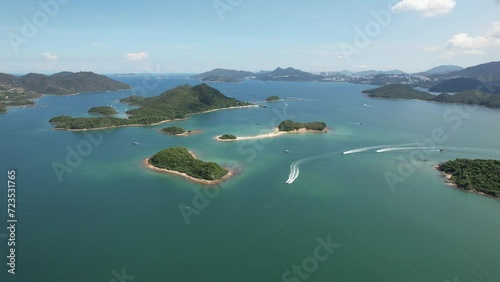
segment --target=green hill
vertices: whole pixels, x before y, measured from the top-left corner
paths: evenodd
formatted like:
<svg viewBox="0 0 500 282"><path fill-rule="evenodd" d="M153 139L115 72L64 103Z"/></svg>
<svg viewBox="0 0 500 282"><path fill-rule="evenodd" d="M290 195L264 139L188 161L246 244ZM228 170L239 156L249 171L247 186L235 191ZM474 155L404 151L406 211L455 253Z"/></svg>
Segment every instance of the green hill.
<svg viewBox="0 0 500 282"><path fill-rule="evenodd" d="M32 73L16 78L15 83L22 87L27 91L43 94L51 94L62 95L86 92L91 92L114 91L126 89L130 89L129 85L113 80L105 76L96 74L91 72L80 72L76 73L68 72L61 72L48 76L41 74Z"/></svg>
<svg viewBox="0 0 500 282"><path fill-rule="evenodd" d="M420 91L404 85L392 84L373 89L363 91L363 93L367 93L371 97L401 99L414 99L446 103L467 104L477 105L495 108L500 108L500 95L489 94L478 90L473 90L465 91L452 95L445 93L435 96L426 92Z"/></svg>
<svg viewBox="0 0 500 282"><path fill-rule="evenodd" d="M488 88L480 81L475 79L459 77L454 79L446 80L430 88L429 91L434 92L450 92L454 93L459 92L470 90L480 90L485 92L489 92Z"/></svg>
<svg viewBox="0 0 500 282"><path fill-rule="evenodd" d="M255 74L251 72L245 71L234 70L224 69L219 68L204 73L193 76L192 77L192 78L201 79L211 78L213 79L218 77L221 78L238 80L247 78L248 77L253 77ZM209 80L212 81L214 80Z"/></svg>
<svg viewBox="0 0 500 282"><path fill-rule="evenodd" d="M377 88L363 91L363 93L369 94L369 97L383 98L404 99L413 99L428 100L432 100L435 96L426 92L420 91L413 88L412 87L399 84L390 84Z"/></svg>
<svg viewBox="0 0 500 282"><path fill-rule="evenodd" d="M312 81L321 80L322 78L321 76L306 72L296 69L290 67L285 69L279 68L271 72L262 74L256 77L257 80L270 81Z"/></svg>
<svg viewBox="0 0 500 282"><path fill-rule="evenodd" d="M49 121L56 124L56 128L77 130L82 129L94 129L106 127L130 125L148 125L173 119L184 118L189 114L198 113L211 110L250 105L249 103L242 102L232 98L228 98L216 89L205 84L201 84L196 86L184 85L169 90L158 96L147 98L133 96L120 100L124 103L130 103L140 107L126 112L131 116L127 119L113 118L109 117L101 118L78 118L56 117Z"/></svg>

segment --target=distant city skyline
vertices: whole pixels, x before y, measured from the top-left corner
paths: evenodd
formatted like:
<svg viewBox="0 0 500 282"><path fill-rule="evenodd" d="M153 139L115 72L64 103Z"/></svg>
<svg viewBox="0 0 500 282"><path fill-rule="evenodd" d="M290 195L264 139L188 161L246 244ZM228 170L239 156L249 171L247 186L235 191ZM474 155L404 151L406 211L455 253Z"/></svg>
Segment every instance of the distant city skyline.
<svg viewBox="0 0 500 282"><path fill-rule="evenodd" d="M347 70L353 71L398 69L410 73L423 71L439 65L455 65L466 67L500 60L500 0L483 0L479 6L478 1L468 0L332 1L316 0L304 2L248 0L124 1L113 0L105 1L46 0L36 1L21 0L5 3L0 15L0 73L53 73L63 71L91 71L99 73L198 73L218 68L254 71L291 67L314 73Z"/></svg>

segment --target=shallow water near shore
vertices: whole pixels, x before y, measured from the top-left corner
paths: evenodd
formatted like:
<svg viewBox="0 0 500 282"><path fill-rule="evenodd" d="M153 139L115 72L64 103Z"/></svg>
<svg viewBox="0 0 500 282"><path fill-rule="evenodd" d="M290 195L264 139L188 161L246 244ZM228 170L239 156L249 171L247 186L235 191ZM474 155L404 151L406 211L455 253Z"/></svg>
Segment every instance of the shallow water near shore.
<svg viewBox="0 0 500 282"><path fill-rule="evenodd" d="M93 106L112 105L123 115L129 106L117 102L132 91L84 94L72 96L45 96L36 102L47 107L10 109L8 114L0 115L0 127L4 133L0 139L0 174L5 184L8 169L17 169L17 275L8 275L6 271L7 256L0 256L0 277L2 281L109 281L124 270L137 281L280 281L287 270L293 273L287 278L299 277L291 269L313 256L320 237L341 245L309 272L307 281L454 281L497 281L500 274L497 261L500 253L500 201L449 187L434 168L438 163L457 158L500 158L500 110L416 101L371 99L360 93L371 86L340 83L246 81L233 84L216 83L210 84L228 96L268 107L225 110L190 116L188 120L147 127L125 127L93 132L74 132L55 130L48 120L57 115L88 116L87 110ZM161 174L144 168L142 161L162 149L181 145L194 152L200 159L234 167L239 173L213 190L174 175ZM218 142L213 138L220 135L253 136L270 132L285 118L302 122L322 121L327 123L330 132L323 134L287 134L280 137L236 142ZM200 83L185 76L171 76L146 94L151 97L178 85ZM183 137L169 136L158 132L162 127L179 126L187 130L202 130L198 134ZM61 183L53 168L55 162L68 166L72 171L63 174ZM142 86L143 77L121 77L117 79L135 86ZM276 94L284 101L266 103L263 99ZM401 177L392 185L385 179L388 174ZM71 157L71 151L85 151L80 160ZM295 168L298 173L292 183L286 184ZM7 202L5 189L0 198L5 208ZM1 238L0 248L6 253L6 241ZM1 212L0 220L6 224L6 212ZM431 149L383 149L425 147ZM424 146L406 145L423 142Z"/></svg>

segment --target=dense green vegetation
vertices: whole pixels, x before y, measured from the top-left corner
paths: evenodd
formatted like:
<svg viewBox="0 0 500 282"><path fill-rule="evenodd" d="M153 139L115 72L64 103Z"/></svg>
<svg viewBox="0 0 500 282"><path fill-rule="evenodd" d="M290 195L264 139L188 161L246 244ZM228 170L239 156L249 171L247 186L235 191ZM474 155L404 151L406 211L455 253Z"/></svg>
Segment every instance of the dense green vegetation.
<svg viewBox="0 0 500 282"><path fill-rule="evenodd" d="M107 106L102 106L100 107L94 107L90 109L89 109L88 113L93 114L98 114L108 116L110 116L118 114L118 113L114 108Z"/></svg>
<svg viewBox="0 0 500 282"><path fill-rule="evenodd" d="M52 119L51 122L57 124L56 128L67 129L92 129L112 126L129 125L147 125L173 119L184 118L189 114L198 113L210 110L249 105L249 103L242 102L232 98L228 98L219 91L205 84L201 84L196 86L184 85L167 91L157 97L143 98L135 96L122 99L121 102L128 103L132 103L140 108L127 111L130 117L126 119L114 118L74 118Z"/></svg>
<svg viewBox="0 0 500 282"><path fill-rule="evenodd" d="M413 88L412 87L399 84L391 84L376 88L363 91L363 93L369 94L369 97L383 98L406 99L415 99L428 100L432 100L435 96L426 92L420 91Z"/></svg>
<svg viewBox="0 0 500 282"><path fill-rule="evenodd" d="M289 120L284 120L286 121L281 122L278 127L279 131L293 131L302 129L318 131L324 131L327 127L327 125L323 122L313 122L301 123Z"/></svg>
<svg viewBox="0 0 500 282"><path fill-rule="evenodd" d="M439 165L438 169L441 171L452 175L451 180L460 188L468 190L473 190L484 193L491 196L500 197L500 160L480 160L456 159Z"/></svg>
<svg viewBox="0 0 500 282"><path fill-rule="evenodd" d="M220 136L219 139L224 140L236 140L237 138L236 136L228 134L227 134Z"/></svg>
<svg viewBox="0 0 500 282"><path fill-rule="evenodd" d="M195 178L212 181L213 180L218 180L224 177L229 172L214 162L204 162L193 157L186 148L180 147L175 148L169 148L159 152L149 159L149 164L159 168L171 170L183 173Z"/></svg>
<svg viewBox="0 0 500 282"><path fill-rule="evenodd" d="M398 84L392 84L377 88L363 91L363 93L367 93L370 97L404 99L416 99L430 101L447 103L466 104L477 105L495 108L500 108L500 95L492 94L488 94L478 90L465 91L452 95L445 93L436 96L428 93L411 88L411 87Z"/></svg>
<svg viewBox="0 0 500 282"><path fill-rule="evenodd" d="M169 127L161 129L161 132L166 134L173 135L178 135L183 134L187 131L182 128L175 126L171 126L173 127Z"/></svg>
<svg viewBox="0 0 500 282"><path fill-rule="evenodd" d="M281 98L278 96L272 95L274 96L271 96L267 98L266 99L267 102L279 101Z"/></svg>

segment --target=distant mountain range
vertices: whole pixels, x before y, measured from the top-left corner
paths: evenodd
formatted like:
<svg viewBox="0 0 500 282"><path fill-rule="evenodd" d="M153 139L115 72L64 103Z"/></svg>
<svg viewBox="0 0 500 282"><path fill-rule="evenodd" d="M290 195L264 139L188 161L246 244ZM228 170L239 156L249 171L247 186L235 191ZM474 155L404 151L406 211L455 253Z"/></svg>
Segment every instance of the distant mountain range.
<svg viewBox="0 0 500 282"><path fill-rule="evenodd" d="M500 62L493 62L471 67L465 68L453 65L443 65L435 67L424 72L411 74L396 69L387 71L372 70L356 72L345 70L338 72L323 72L319 75L306 72L291 67L287 68L278 68L273 71L261 71L256 73L245 71L241 71L221 69L217 69L192 77L201 79L205 82L213 81L220 82L236 82L242 79L253 79L267 81L312 81L335 82L348 82L352 83L382 85L397 83L418 87L428 88L432 91L443 92L460 92L470 90L480 90L487 93L494 94L500 94Z"/></svg>
<svg viewBox="0 0 500 282"><path fill-rule="evenodd" d="M237 70L233 70L217 68L217 69L212 70L204 73L192 76L192 78L200 79L206 81L232 80L230 81L234 83L234 80L239 80L255 76L256 75L252 72Z"/></svg>
<svg viewBox="0 0 500 282"><path fill-rule="evenodd" d="M41 94L51 94L60 95L73 94L83 92L90 92L113 91L126 89L130 89L129 85L113 80L106 76L100 75L90 72L80 72L76 73L70 72L61 72L49 76L41 74L32 73L19 77L7 74L0 73L0 90L8 91L16 88L18 91L31 92Z"/></svg>
<svg viewBox="0 0 500 282"><path fill-rule="evenodd" d="M80 93L83 92L90 92L113 91L125 89L130 89L129 85L113 80L107 77L90 72L81 72L77 73L67 72L62 72L48 76L41 74L31 73L24 76L16 76L8 74L0 73L0 113L7 112L7 107L18 106L34 106L33 100L41 96L41 94L54 94L59 95Z"/></svg>
<svg viewBox="0 0 500 282"><path fill-rule="evenodd" d="M440 74L446 74L457 71L463 70L464 68L459 66L451 65L440 65L442 66L435 67L422 73L423 74L431 75Z"/></svg>

